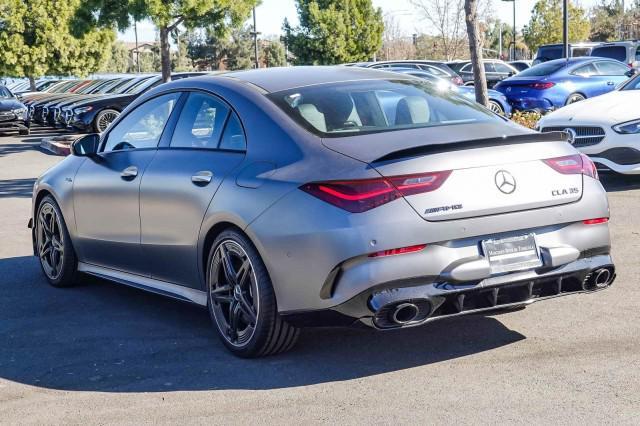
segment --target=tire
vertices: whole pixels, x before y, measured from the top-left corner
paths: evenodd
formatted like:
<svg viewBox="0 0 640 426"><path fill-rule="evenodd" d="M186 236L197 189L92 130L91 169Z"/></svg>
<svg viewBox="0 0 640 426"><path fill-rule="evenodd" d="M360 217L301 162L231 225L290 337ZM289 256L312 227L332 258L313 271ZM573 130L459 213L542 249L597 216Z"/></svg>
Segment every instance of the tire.
<svg viewBox="0 0 640 426"><path fill-rule="evenodd" d="M50 284L55 287L68 287L74 285L78 274L77 267L77 259L65 221L59 207L53 197L46 195L38 206L35 222L35 233L37 254L42 271Z"/></svg>
<svg viewBox="0 0 640 426"><path fill-rule="evenodd" d="M92 126L95 133L101 133L105 131L111 122L113 122L120 114L120 112L114 109L106 109L99 112L94 118Z"/></svg>
<svg viewBox="0 0 640 426"><path fill-rule="evenodd" d="M488 105L489 103L488 108L493 112L500 115L505 115L504 110L501 105L497 102L490 100L489 99Z"/></svg>
<svg viewBox="0 0 640 426"><path fill-rule="evenodd" d="M30 135L30 129L28 128L26 129L20 129L18 132L18 134L22 136L26 136Z"/></svg>
<svg viewBox="0 0 640 426"><path fill-rule="evenodd" d="M574 93L570 95L569 96L565 104L565 105L569 105L586 99L586 97L579 93Z"/></svg>
<svg viewBox="0 0 640 426"><path fill-rule="evenodd" d="M275 294L266 268L256 249L244 234L236 230L231 229L222 232L213 243L208 257L207 274L207 292L209 314L222 342L234 355L245 358L251 358L277 354L291 349L297 341L299 330L284 321L278 313Z"/></svg>

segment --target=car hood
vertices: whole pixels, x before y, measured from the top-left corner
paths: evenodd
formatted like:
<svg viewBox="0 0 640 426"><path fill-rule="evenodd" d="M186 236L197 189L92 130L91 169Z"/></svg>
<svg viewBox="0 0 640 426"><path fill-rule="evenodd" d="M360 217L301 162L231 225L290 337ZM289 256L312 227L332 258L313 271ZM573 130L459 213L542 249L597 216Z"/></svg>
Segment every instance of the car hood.
<svg viewBox="0 0 640 426"><path fill-rule="evenodd" d="M14 110L20 108L24 108L24 105L20 102L14 99L0 99L0 111L5 111Z"/></svg>
<svg viewBox="0 0 640 426"><path fill-rule="evenodd" d="M640 90L629 90L627 91L615 91L579 102L568 105L547 115L541 120L540 124L549 125L555 123L561 123L565 124L569 122L580 123L588 122L595 123L617 123L640 118L640 113L637 109L637 106L640 101Z"/></svg>

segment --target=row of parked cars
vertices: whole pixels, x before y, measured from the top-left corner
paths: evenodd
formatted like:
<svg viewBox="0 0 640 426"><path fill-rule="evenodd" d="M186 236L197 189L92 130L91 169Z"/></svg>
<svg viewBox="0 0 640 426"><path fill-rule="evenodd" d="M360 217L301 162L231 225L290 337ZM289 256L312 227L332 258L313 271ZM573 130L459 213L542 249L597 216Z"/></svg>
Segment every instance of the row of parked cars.
<svg viewBox="0 0 640 426"><path fill-rule="evenodd" d="M31 127L36 125L59 128L69 128L82 132L92 132L101 133L114 121L127 106L142 94L162 83L162 76L152 74L148 75L125 75L87 79L68 79L58 80L48 79L36 83L36 91L18 91L24 88L21 82L6 86L0 86L0 128L18 130L20 134L28 134ZM172 79L178 79L205 74L199 72L173 73Z"/></svg>

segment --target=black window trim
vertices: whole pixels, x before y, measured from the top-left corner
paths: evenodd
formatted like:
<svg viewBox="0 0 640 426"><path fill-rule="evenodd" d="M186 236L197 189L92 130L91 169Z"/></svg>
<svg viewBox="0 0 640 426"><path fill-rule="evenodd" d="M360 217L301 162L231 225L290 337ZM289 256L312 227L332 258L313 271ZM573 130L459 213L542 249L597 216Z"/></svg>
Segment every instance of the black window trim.
<svg viewBox="0 0 640 426"><path fill-rule="evenodd" d="M208 151L224 152L241 153L246 154L249 144L245 127L240 115L232 105L220 96L208 90L197 88L184 88L179 90L182 94L181 101L173 111L178 111L174 119L170 119L165 127L165 133L167 133L167 137L164 141L164 132L157 149L162 150L185 150ZM216 148L180 147L171 147L170 145L178 120L190 93L196 92L211 96L218 100L223 104L228 107L228 112L222 127ZM232 150L219 148L230 118L232 114L235 114L240 124L245 140L245 150Z"/></svg>
<svg viewBox="0 0 640 426"><path fill-rule="evenodd" d="M133 108L128 108L127 114L121 114L112 124L107 132L101 136L98 152L99 155L108 155L112 153L128 152L148 150L156 150L161 145L166 134L169 126L177 110L181 110L184 102L184 95L180 89L172 89L170 90L166 90L146 99L138 104ZM125 150L121 150L105 152L104 150L109 137L115 126L123 120L139 107L159 97L173 93L179 93L179 95L176 104L165 124L157 145L154 147L136 148Z"/></svg>

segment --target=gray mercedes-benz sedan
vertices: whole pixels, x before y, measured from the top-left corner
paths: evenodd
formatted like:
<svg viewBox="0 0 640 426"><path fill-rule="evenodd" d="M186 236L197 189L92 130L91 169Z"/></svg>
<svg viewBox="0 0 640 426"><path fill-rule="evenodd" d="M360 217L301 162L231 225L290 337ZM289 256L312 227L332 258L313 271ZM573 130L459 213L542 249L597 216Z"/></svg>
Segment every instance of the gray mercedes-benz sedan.
<svg viewBox="0 0 640 426"><path fill-rule="evenodd" d="M131 104L103 134L86 136L72 144L73 154L41 176L34 185L32 221L34 251L50 284L60 287L73 285L82 272L207 307L222 342L236 355L249 357L273 354L293 347L300 327L363 324L383 330L415 326L443 317L517 307L552 297L604 289L614 281L615 271L610 252L608 200L591 161L568 144L563 133L539 134L517 126L469 100L407 75L350 67L301 67L246 71L182 80L159 86Z"/></svg>

